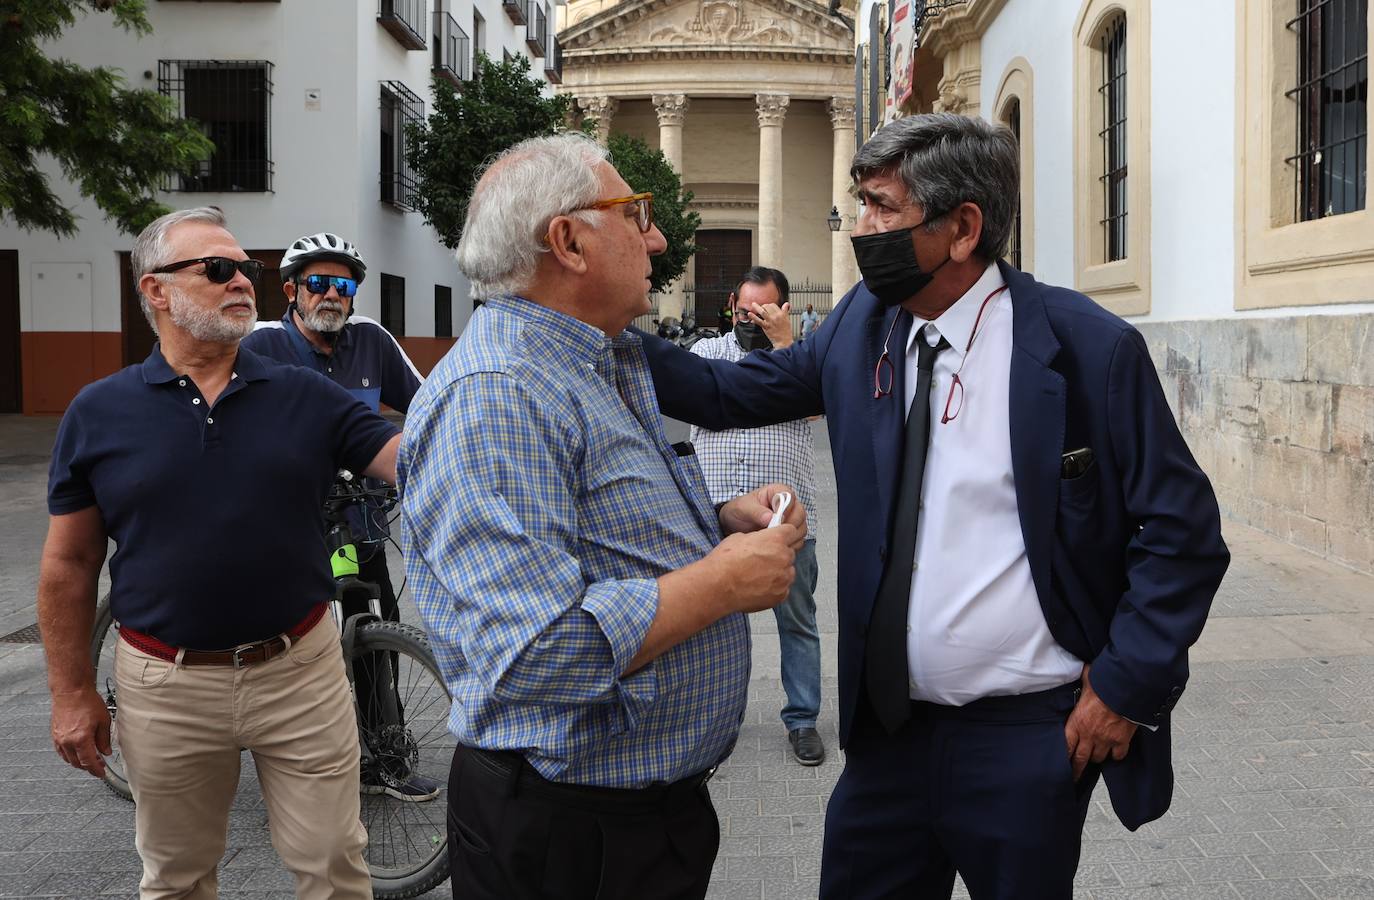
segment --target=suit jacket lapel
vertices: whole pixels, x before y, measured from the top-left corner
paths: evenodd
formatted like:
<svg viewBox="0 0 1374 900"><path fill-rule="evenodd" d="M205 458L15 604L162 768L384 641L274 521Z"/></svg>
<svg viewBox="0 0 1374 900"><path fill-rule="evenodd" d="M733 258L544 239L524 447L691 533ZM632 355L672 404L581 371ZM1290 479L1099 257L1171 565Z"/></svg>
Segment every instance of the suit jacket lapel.
<svg viewBox="0 0 1374 900"><path fill-rule="evenodd" d="M1057 510L1061 461L1065 431L1066 384L1063 376L1050 367L1061 346L1049 324L1039 283L1003 263L998 263L1010 288L1013 311L1013 346L1010 370L1009 411L1011 452L1019 516L1033 580L1042 603L1051 596L1050 570Z"/></svg>
<svg viewBox="0 0 1374 900"><path fill-rule="evenodd" d="M904 398L905 350L910 328L910 318L893 329L888 345L888 359L892 364L891 393L874 399L872 390L868 391L871 414L877 494L882 531L879 539L886 545L899 477L899 469L903 453L902 439L905 420ZM871 378L882 352L884 339L901 309L895 306L887 309L883 315L870 318L868 322L866 374Z"/></svg>

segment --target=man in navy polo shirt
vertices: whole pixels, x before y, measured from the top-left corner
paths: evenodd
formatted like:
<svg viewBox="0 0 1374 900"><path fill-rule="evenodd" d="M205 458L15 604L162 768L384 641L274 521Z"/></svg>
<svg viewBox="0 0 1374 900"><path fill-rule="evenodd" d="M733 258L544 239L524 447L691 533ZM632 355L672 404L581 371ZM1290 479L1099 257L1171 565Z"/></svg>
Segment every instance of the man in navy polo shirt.
<svg viewBox="0 0 1374 900"><path fill-rule="evenodd" d="M134 243L133 268L145 313L161 339L146 361L82 389L59 427L49 478L50 523L38 589L38 612L47 654L54 744L64 761L99 776L110 747L110 719L95 686L89 651L96 587L109 538L117 544L111 567L113 612L121 627L116 659L120 741L136 803L137 846L144 865L142 898L213 898L243 747L253 752L276 849L294 874L299 898L371 897L358 790L359 756L355 719L336 630L325 612L333 587L320 513L337 467L394 481L397 430L335 384L304 368L278 365L238 346L256 319L253 280L261 271L226 229L219 209L203 208L169 214L149 225Z"/></svg>
<svg viewBox="0 0 1374 900"><path fill-rule="evenodd" d="M405 413L423 378L390 333L374 320L353 314L355 296L366 275L366 263L355 245L335 234L326 232L299 237L284 251L279 270L290 305L280 322L259 322L241 346L280 362L313 369L346 389L376 412L380 403ZM365 522L362 512L347 511L357 539L360 580L378 585L381 616L390 621L400 621L399 609L386 558L385 541L388 531L385 515L378 510ZM402 778L369 769L362 772L362 791L387 794L403 801L428 801L438 796L440 783L414 773ZM371 722L378 695L371 681L377 666L364 659L354 664L355 689L365 722ZM346 616L369 610L346 608Z"/></svg>

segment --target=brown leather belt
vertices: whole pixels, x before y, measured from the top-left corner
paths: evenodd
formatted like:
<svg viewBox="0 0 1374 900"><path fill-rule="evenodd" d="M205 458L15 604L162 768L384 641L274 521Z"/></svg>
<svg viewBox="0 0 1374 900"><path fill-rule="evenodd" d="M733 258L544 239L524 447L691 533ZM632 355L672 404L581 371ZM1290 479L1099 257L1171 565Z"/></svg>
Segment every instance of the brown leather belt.
<svg viewBox="0 0 1374 900"><path fill-rule="evenodd" d="M182 665L197 666L231 666L237 669L267 661L286 651L293 642L308 633L323 617L328 608L326 604L317 604L303 620L282 635L221 650L209 650L181 649L167 644L152 636L127 627L120 627L120 636L133 647L143 652L167 661L175 662L180 652Z"/></svg>

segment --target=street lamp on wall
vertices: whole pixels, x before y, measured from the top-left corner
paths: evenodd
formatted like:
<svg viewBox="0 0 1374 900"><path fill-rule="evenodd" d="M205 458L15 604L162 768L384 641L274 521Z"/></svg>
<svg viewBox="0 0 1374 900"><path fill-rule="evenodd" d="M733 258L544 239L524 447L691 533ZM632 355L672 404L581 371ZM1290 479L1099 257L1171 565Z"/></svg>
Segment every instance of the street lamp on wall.
<svg viewBox="0 0 1374 900"><path fill-rule="evenodd" d="M826 220L829 229L832 233L840 230L842 223L842 219L836 206L833 205Z"/></svg>

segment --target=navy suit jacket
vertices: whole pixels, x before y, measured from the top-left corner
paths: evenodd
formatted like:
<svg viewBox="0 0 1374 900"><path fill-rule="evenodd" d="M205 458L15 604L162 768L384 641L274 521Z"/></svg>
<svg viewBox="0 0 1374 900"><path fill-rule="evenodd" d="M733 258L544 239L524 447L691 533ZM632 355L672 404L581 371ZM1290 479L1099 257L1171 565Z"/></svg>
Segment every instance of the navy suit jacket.
<svg viewBox="0 0 1374 900"><path fill-rule="evenodd" d="M1091 665L1092 687L1113 712L1157 729L1138 729L1126 759L1102 768L1117 816L1131 830L1165 813L1173 793L1169 716L1188 678L1187 650L1198 638L1229 561L1213 491L1177 428L1140 332L1080 293L1045 285L999 262L1012 297L1013 329L1009 411L1011 448L1020 522L1036 592L1050 631L1060 645ZM885 308L861 283L849 292L813 336L782 350L754 353L738 363L706 360L642 332L663 413L711 429L755 426L826 413L837 483L839 532L838 586L839 734L847 742L860 701L867 630L887 552L904 430L903 392L905 329L893 334L889 348L896 365L891 394L875 399L873 373L896 308ZM1092 447L1096 460L1081 477L1061 479L1061 454L1083 447Z"/></svg>

